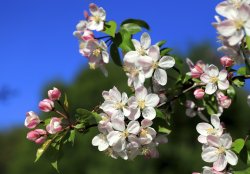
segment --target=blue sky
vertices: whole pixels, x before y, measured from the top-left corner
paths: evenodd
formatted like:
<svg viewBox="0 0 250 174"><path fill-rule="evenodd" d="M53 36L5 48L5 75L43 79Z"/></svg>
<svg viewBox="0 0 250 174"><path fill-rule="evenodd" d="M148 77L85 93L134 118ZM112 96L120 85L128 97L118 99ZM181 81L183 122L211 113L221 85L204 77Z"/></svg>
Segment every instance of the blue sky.
<svg viewBox="0 0 250 174"><path fill-rule="evenodd" d="M30 110L38 111L38 103L41 98L41 92L45 84L58 79L68 83L72 82L75 75L78 71L85 67L86 62L78 53L78 43L72 34L78 21L83 19L83 10L88 8L88 4L93 2L104 8L107 13L107 20L113 20L120 22L127 18L136 18L145 20L150 24L151 28L150 34L154 43L165 38L168 42L168 46L174 48L184 51L189 48L191 43L198 43L207 39L216 44L216 32L210 23L214 21L215 12L213 7L221 1L213 0L181 0L177 1L161 0L125 0L127 1L117 0L113 1L109 0L72 0L74 1L65 0L1 0L0 9L0 68L0 94L3 86L8 87L8 89L13 90L15 95L9 97L11 98L4 102L0 101L0 130L23 124L25 117L25 113Z"/></svg>

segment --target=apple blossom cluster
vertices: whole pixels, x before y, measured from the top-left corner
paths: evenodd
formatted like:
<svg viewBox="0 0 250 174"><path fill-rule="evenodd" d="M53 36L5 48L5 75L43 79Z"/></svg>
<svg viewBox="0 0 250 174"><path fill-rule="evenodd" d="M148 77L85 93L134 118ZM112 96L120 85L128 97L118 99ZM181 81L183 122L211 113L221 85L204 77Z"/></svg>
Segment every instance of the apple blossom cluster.
<svg viewBox="0 0 250 174"><path fill-rule="evenodd" d="M214 27L215 27L219 34L219 37L218 37L221 42L223 46L221 46L218 50L223 52L228 56L232 58L237 62L244 62L244 60L242 60L241 51L240 45L245 42L246 42L245 38L250 36L250 1L248 0L227 0L220 3L216 6L216 12L224 18L222 21L219 16L215 16L216 21L218 22L213 23ZM249 50L247 53L249 54Z"/></svg>
<svg viewBox="0 0 250 174"><path fill-rule="evenodd" d="M98 150L106 152L110 156L114 158L120 157L126 160L128 159L130 160L134 159L137 155L143 155L149 158L156 158L159 154L156 148L159 144L168 142L166 136L162 135L157 135L157 133L153 127L151 127L153 124L153 120L156 116L156 112L154 108L158 105L160 99L157 94L149 93L148 95L146 88L144 87L137 88L135 92L135 96L128 97L126 93L120 93L116 87L114 87L108 91L104 91L102 95L105 100L100 107L104 112L100 114L102 118L98 124L98 130L101 132L92 139L92 143L94 146L98 146Z"/></svg>
<svg viewBox="0 0 250 174"><path fill-rule="evenodd" d="M229 167L228 165L234 166L238 163L238 158L236 154L231 150L232 146L232 138L229 133L225 133L225 129L222 124L221 125L220 118L216 115L212 115L211 118L211 124L205 122L203 123L199 123L196 128L196 129L200 135L199 134L198 141L203 145L202 149L202 153L201 156L204 161L209 163L213 163L213 166L210 168L208 167L204 167L204 169L203 173L210 173L208 172L209 170L211 174L218 174L220 173L225 174L229 174Z"/></svg>
<svg viewBox="0 0 250 174"><path fill-rule="evenodd" d="M161 57L160 52L160 48L156 45L152 45L151 47L151 38L148 33L144 32L141 36L140 41L133 39L132 40L135 49L136 50L127 52L124 57L124 72L125 70L127 77L128 75L128 86L132 87L136 89L144 84L146 78L151 78L151 76L156 83L162 86L163 86L167 84L167 76L166 69L172 68L175 64L175 60L173 57L169 56L165 56Z"/></svg>
<svg viewBox="0 0 250 174"><path fill-rule="evenodd" d="M36 143L37 144L43 144L46 140L50 133L52 135L57 133L63 131L62 120L64 118L55 117L51 117L46 125L44 121L40 119L38 115L34 112L30 111L26 113L26 118L24 124L28 129L34 129L30 131L29 131L27 135L27 139ZM54 87L53 89L48 91L48 98L43 100L39 102L39 107L41 111L46 112L50 112L55 110L54 103L55 102L59 100L61 96L61 91ZM38 128L39 124L41 127L45 126L45 128Z"/></svg>
<svg viewBox="0 0 250 174"><path fill-rule="evenodd" d="M78 38L79 42L79 53L88 59L90 68L93 69L100 68L107 77L107 72L104 66L106 64L109 62L109 54L107 50L107 46L105 42L102 40L98 41L94 36L93 30L98 31L102 31L104 28L104 22L106 18L106 13L104 9L92 3L89 6L89 11L90 9L91 16L89 16L88 12L85 11L84 14L86 20L81 20L76 26L76 30L73 34Z"/></svg>

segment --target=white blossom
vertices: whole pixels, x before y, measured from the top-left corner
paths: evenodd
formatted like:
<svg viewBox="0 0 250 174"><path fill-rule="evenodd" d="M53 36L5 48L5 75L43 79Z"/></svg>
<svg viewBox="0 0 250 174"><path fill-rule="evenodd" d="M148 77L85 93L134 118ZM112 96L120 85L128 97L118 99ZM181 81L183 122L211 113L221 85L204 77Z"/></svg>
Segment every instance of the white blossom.
<svg viewBox="0 0 250 174"><path fill-rule="evenodd" d="M106 18L106 14L105 10L101 7L99 7L95 4L91 3L89 6L90 14L91 12L92 16L89 16L88 19L88 23L87 25L88 29L92 30L101 31L104 29L104 23Z"/></svg>

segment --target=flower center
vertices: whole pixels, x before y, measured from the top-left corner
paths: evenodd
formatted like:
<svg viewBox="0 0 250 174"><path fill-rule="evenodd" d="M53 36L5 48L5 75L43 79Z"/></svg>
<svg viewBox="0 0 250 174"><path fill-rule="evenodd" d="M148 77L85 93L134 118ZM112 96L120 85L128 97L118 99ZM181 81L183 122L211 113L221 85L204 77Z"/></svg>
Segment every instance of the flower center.
<svg viewBox="0 0 250 174"><path fill-rule="evenodd" d="M219 154L223 154L224 153L226 149L225 148L221 146L221 147L218 148L217 153Z"/></svg>
<svg viewBox="0 0 250 174"><path fill-rule="evenodd" d="M115 104L115 108L117 109L121 109L125 106L124 105L122 102L118 102Z"/></svg>
<svg viewBox="0 0 250 174"><path fill-rule="evenodd" d="M236 20L235 19L234 24L238 31L239 30L244 26L244 21L240 20Z"/></svg>
<svg viewBox="0 0 250 174"><path fill-rule="evenodd" d="M129 134L127 130L126 130L122 132L122 136L126 138L130 135Z"/></svg>
<svg viewBox="0 0 250 174"><path fill-rule="evenodd" d="M214 135L216 132L216 130L212 128L209 128L206 130L209 135Z"/></svg>
<svg viewBox="0 0 250 174"><path fill-rule="evenodd" d="M159 63L158 62L154 62L152 66L153 69L157 69L159 65Z"/></svg>
<svg viewBox="0 0 250 174"><path fill-rule="evenodd" d="M141 48L138 49L137 51L138 51L140 55L145 56L146 54L146 50L145 49L141 47Z"/></svg>
<svg viewBox="0 0 250 174"><path fill-rule="evenodd" d="M100 55L101 51L101 50L102 49L98 48L94 50L93 53L94 56L97 57Z"/></svg>
<svg viewBox="0 0 250 174"><path fill-rule="evenodd" d="M218 77L211 77L210 80L211 83L215 83L219 80Z"/></svg>
<svg viewBox="0 0 250 174"><path fill-rule="evenodd" d="M145 107L145 100L139 100L138 103L138 107L139 105L140 109L144 109Z"/></svg>
<svg viewBox="0 0 250 174"><path fill-rule="evenodd" d="M145 137L146 137L147 133L148 133L147 130L143 129L141 129L140 134L140 136Z"/></svg>
<svg viewBox="0 0 250 174"><path fill-rule="evenodd" d="M102 21L100 17L98 16L94 16L94 20L96 23L100 23Z"/></svg>

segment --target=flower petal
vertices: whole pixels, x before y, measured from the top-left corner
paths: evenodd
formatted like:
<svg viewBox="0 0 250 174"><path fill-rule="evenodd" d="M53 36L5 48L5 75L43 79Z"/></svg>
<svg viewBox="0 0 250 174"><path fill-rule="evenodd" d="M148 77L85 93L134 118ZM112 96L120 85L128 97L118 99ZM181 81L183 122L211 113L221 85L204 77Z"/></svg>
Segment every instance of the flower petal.
<svg viewBox="0 0 250 174"><path fill-rule="evenodd" d="M158 46L156 45L154 45L150 47L148 51L148 56L152 58L153 58L153 59L155 62L158 61L159 57L160 59L160 51Z"/></svg>
<svg viewBox="0 0 250 174"><path fill-rule="evenodd" d="M211 64L208 68L207 72L210 77L217 77L219 75L219 71L217 67L215 65Z"/></svg>
<svg viewBox="0 0 250 174"><path fill-rule="evenodd" d="M202 135L206 136L209 135L207 130L212 129L214 128L209 124L207 123L199 123L196 127L197 132Z"/></svg>
<svg viewBox="0 0 250 174"><path fill-rule="evenodd" d="M146 119L153 120L155 118L156 114L156 112L154 108L152 107L147 107L145 108L144 108L142 112L142 116Z"/></svg>
<svg viewBox="0 0 250 174"><path fill-rule="evenodd" d="M109 55L106 51L102 51L102 58L104 63L109 63Z"/></svg>
<svg viewBox="0 0 250 174"><path fill-rule="evenodd" d="M206 162L215 162L218 158L217 148L209 146L207 147L205 147L201 155L203 160Z"/></svg>
<svg viewBox="0 0 250 174"><path fill-rule="evenodd" d="M227 73L228 75L227 70L221 70L218 77L220 81L226 80L227 78Z"/></svg>
<svg viewBox="0 0 250 174"><path fill-rule="evenodd" d="M132 134L137 135L139 133L140 129L140 125L138 121L130 121L127 127L127 131Z"/></svg>
<svg viewBox="0 0 250 174"><path fill-rule="evenodd" d="M148 49L151 44L151 39L148 33L144 32L141 36L140 41L141 41L141 45L144 49Z"/></svg>
<svg viewBox="0 0 250 174"><path fill-rule="evenodd" d="M205 88L205 93L210 95L214 93L217 89L217 86L213 83L208 83Z"/></svg>
<svg viewBox="0 0 250 174"><path fill-rule="evenodd" d="M217 171L221 171L225 169L227 164L227 160L225 159L225 155L221 154L221 156L220 154L218 158L213 164L213 168Z"/></svg>
<svg viewBox="0 0 250 174"><path fill-rule="evenodd" d="M173 57L169 56L166 56L162 57L159 61L159 66L164 69L172 68L175 64L175 59Z"/></svg>
<svg viewBox="0 0 250 174"><path fill-rule="evenodd" d="M239 30L238 30L233 34L235 35L233 35L229 38L228 39L229 45L234 46L240 43L242 39L243 39L245 34L244 33L243 29Z"/></svg>
<svg viewBox="0 0 250 174"><path fill-rule="evenodd" d="M220 141L224 148L225 147L226 149L230 149L232 145L232 136L231 138L230 134L226 133L228 134L224 134L220 137Z"/></svg>
<svg viewBox="0 0 250 174"><path fill-rule="evenodd" d="M204 73L200 76L201 81L205 83L209 83L210 81L210 76L208 74Z"/></svg>
<svg viewBox="0 0 250 174"><path fill-rule="evenodd" d="M215 115L211 115L211 122L215 129L216 127L216 129L219 128L221 126L219 117Z"/></svg>
<svg viewBox="0 0 250 174"><path fill-rule="evenodd" d="M150 107L156 107L158 104L160 100L159 96L156 94L148 94L145 98L145 106Z"/></svg>
<svg viewBox="0 0 250 174"><path fill-rule="evenodd" d="M167 81L167 74L165 70L158 68L157 68L154 73L154 78L158 84L162 85L162 86L166 85Z"/></svg>
<svg viewBox="0 0 250 174"><path fill-rule="evenodd" d="M231 20L225 20L219 23L218 24L216 28L221 35L225 37L228 37L233 35L237 30L237 28L235 26L234 22Z"/></svg>
<svg viewBox="0 0 250 174"><path fill-rule="evenodd" d="M227 162L231 165L236 165L238 162L238 158L236 154L230 150L227 150L226 153L226 158Z"/></svg>
<svg viewBox="0 0 250 174"><path fill-rule="evenodd" d="M218 81L218 88L221 90L225 90L229 88L229 81L227 80L223 80L225 81Z"/></svg>

